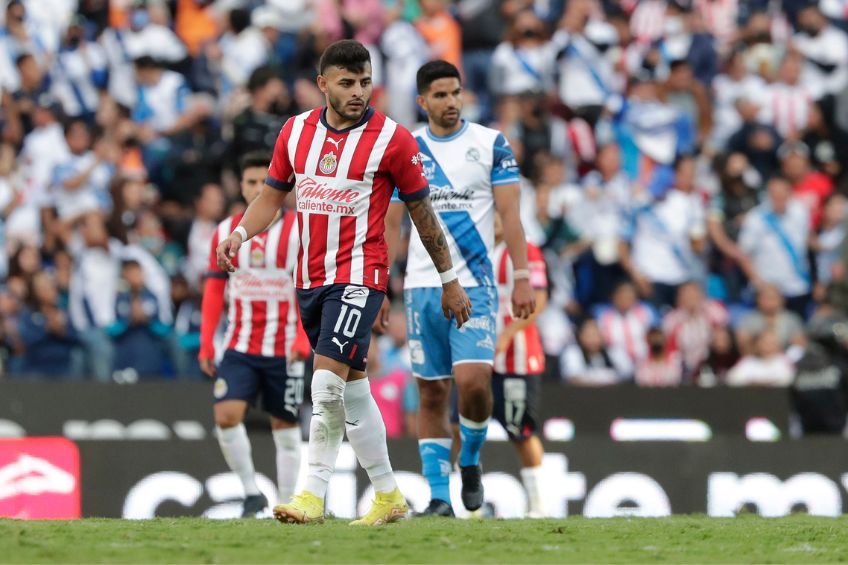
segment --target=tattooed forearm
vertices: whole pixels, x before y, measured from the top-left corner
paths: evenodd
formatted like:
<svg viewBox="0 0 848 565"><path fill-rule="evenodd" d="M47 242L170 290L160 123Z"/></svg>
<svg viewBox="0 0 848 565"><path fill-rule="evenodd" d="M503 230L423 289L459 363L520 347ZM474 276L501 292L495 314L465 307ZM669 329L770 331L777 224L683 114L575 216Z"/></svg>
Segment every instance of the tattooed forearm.
<svg viewBox="0 0 848 565"><path fill-rule="evenodd" d="M426 198L407 203L407 208L411 218L417 229L420 238L424 246L440 273L449 270L453 266L447 241L440 224L433 209L430 198Z"/></svg>

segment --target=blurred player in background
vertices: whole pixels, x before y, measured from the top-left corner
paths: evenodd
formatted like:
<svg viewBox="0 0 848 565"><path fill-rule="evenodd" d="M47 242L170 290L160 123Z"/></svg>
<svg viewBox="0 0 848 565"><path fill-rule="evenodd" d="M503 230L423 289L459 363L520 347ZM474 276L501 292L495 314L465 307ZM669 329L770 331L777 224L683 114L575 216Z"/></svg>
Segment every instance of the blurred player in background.
<svg viewBox="0 0 848 565"><path fill-rule="evenodd" d="M249 403L254 406L259 396L262 400L262 407L270 416L273 438L275 443L279 497L285 501L293 494L300 466L301 440L299 413L304 391L303 361L310 353L308 340L299 323L292 276L298 247L295 212L276 208L271 226L257 235L231 259L235 271L227 272L218 267L215 250L220 241L224 241L241 219L241 215L232 216L221 222L212 238L211 256L202 305L200 365L204 373L215 378L213 392L215 400L214 413L219 442L228 466L241 480L246 496L243 505L243 517L254 516L268 506L268 502L257 486L249 439L243 421ZM243 156L240 163L242 195L249 204L259 196L272 155L265 152L252 152ZM228 317L224 345L226 350L216 370L213 340L224 307L226 287L229 298Z"/></svg>
<svg viewBox="0 0 848 565"><path fill-rule="evenodd" d="M428 114L428 126L414 133L436 211L445 227L458 278L471 299L474 315L463 328L454 328L442 318L438 288L445 282L426 255L420 230L412 229L405 281L409 351L420 394L418 429L423 472L431 487L431 502L422 515L454 516L449 493L451 434L448 418L452 376L457 382L461 444L459 456L463 504L469 511L479 509L483 502L482 469L478 461L492 411L491 375L495 346L497 296L490 256L494 243L493 226L495 209L504 217L504 238L514 260L512 310L516 319L525 319L535 311L535 297L528 279L526 240L519 216L519 171L509 144L500 132L461 119L462 88L457 67L444 61L430 61L417 72L418 104ZM393 203L387 223L387 235L390 245L399 240L403 208Z"/></svg>
<svg viewBox="0 0 848 565"><path fill-rule="evenodd" d="M541 378L545 365L544 351L535 323L536 318L544 309L547 299L547 277L544 256L536 246L528 242L527 247L529 282L534 291L536 300L535 309L529 317L522 319L513 318L511 308L511 297L514 287L513 263L503 237L503 225L498 214L495 214L495 245L493 260L498 296L498 337L496 342L492 386L494 400L493 415L505 428L516 449L522 466L521 477L528 496L528 517L545 517L541 488L541 468L544 451L541 441L536 435L540 406Z"/></svg>
<svg viewBox="0 0 848 565"><path fill-rule="evenodd" d="M356 41L345 40L329 45L320 59L318 84L328 104L289 119L280 132L263 192L248 208L239 225L218 248L218 262L224 270L233 271L231 260L242 244L266 227L291 190L295 190L300 247L295 279L303 324L315 353L312 386L313 411L309 441L309 474L304 490L289 503L275 507L274 514L280 521L302 523L323 521L325 494L345 431L362 467L366 470L377 494L370 512L352 524L377 525L402 519L409 508L395 481L387 451L385 426L364 372L372 328L385 298L389 273L385 238L385 217L393 187L397 187L421 236L425 250L446 282L442 285L441 306L444 317L454 316L458 328L470 318L471 305L455 274L447 241L429 199L429 189L415 141L407 130L369 106L372 90L370 54L364 46Z"/></svg>

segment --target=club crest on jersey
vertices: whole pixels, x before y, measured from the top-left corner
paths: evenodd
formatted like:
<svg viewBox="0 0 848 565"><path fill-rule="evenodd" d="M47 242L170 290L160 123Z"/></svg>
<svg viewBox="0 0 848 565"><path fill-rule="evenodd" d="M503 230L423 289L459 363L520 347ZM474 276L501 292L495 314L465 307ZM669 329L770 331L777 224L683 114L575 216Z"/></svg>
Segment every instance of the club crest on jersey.
<svg viewBox="0 0 848 565"><path fill-rule="evenodd" d="M250 257L250 267L262 267L265 262L265 253L263 249L259 248L255 248L251 250Z"/></svg>
<svg viewBox="0 0 848 565"><path fill-rule="evenodd" d="M480 157L480 152L475 148L473 147L468 149L466 153L466 160L471 162L475 162L479 161Z"/></svg>
<svg viewBox="0 0 848 565"><path fill-rule="evenodd" d="M337 165L337 158L334 152L331 151L322 157L319 164L319 168L321 172L328 175L333 173L336 169Z"/></svg>

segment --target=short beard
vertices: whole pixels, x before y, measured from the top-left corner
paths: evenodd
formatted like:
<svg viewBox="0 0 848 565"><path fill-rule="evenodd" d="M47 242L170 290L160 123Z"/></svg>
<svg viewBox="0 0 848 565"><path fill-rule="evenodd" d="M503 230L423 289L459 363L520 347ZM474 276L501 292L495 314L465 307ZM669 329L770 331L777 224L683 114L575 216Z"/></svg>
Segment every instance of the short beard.
<svg viewBox="0 0 848 565"><path fill-rule="evenodd" d="M331 96L328 96L328 103L339 116L348 121L355 122L362 118L362 117L367 110L369 106L370 99L366 100L363 100L363 104L362 111L355 114L349 113L344 111L344 105L337 99Z"/></svg>
<svg viewBox="0 0 848 565"><path fill-rule="evenodd" d="M455 126L461 119L461 113L458 113L456 119L448 119L444 118L444 115L438 118L434 117L433 120L440 128L449 129Z"/></svg>

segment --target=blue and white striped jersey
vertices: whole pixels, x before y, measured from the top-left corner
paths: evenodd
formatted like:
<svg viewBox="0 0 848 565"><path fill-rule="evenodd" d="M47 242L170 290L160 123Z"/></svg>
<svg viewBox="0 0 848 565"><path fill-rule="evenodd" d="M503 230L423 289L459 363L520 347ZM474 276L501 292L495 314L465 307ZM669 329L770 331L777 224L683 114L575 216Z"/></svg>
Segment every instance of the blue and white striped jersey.
<svg viewBox="0 0 848 565"><path fill-rule="evenodd" d="M499 131L465 121L459 131L447 137L435 136L427 126L412 133L419 146L423 168L430 186L430 198L441 221L451 249L453 264L463 287L490 286L495 285L490 257L494 244L494 186L519 183L519 172L514 155L505 137ZM405 282L405 288L420 288L441 287L441 282L436 269L413 226L410 243Z"/></svg>

